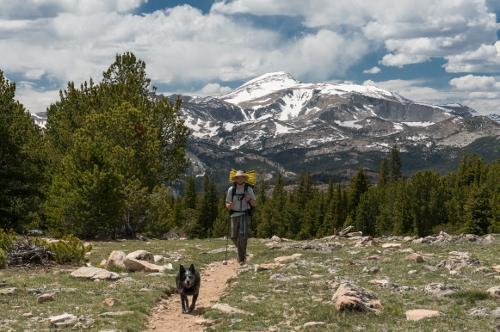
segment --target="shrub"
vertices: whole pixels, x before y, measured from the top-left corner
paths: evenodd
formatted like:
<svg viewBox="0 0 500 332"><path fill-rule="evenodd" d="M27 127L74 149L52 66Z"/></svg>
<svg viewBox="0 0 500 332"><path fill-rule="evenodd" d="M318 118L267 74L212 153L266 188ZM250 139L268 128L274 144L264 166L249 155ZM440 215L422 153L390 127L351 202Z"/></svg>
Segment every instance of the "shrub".
<svg viewBox="0 0 500 332"><path fill-rule="evenodd" d="M5 252L9 251L10 248L15 241L16 240L16 236L14 232L12 230L6 231L0 228L0 249L1 249Z"/></svg>
<svg viewBox="0 0 500 332"><path fill-rule="evenodd" d="M45 246L51 251L56 262L60 264L67 264L65 263L76 264L85 261L85 253L91 251L92 247L89 245L85 246L83 242L79 239L72 235L63 237L59 242L46 243Z"/></svg>
<svg viewBox="0 0 500 332"><path fill-rule="evenodd" d="M7 265L7 257L4 250L2 249L0 249L0 269L3 268L5 268Z"/></svg>

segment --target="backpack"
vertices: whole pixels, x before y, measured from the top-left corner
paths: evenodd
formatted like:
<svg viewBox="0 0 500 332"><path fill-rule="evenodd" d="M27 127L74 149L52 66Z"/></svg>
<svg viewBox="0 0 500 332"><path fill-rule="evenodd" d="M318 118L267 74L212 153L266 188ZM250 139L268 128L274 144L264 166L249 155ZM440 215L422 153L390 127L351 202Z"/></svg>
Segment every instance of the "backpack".
<svg viewBox="0 0 500 332"><path fill-rule="evenodd" d="M236 193L236 189L237 185L236 182L233 182L231 188L231 198L232 202L234 200L234 196L238 196L238 200L240 201L240 205L248 190L249 187L253 189L255 187L254 186L246 182L244 184L244 189L243 193L239 194ZM247 211L246 211L249 216L252 216L253 212L253 208L249 203L248 205L249 207ZM233 210L230 212L239 212L241 211L237 211Z"/></svg>

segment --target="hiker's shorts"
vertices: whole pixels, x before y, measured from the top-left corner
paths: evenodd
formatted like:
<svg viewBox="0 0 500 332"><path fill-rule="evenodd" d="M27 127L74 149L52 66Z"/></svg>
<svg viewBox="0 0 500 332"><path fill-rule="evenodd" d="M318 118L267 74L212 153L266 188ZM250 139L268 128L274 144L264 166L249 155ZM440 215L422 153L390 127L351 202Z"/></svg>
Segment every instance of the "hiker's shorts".
<svg viewBox="0 0 500 332"><path fill-rule="evenodd" d="M235 217L231 217L231 238L233 242L237 248L238 254L238 261L242 262L246 260L246 253L247 241L249 233L249 229L251 217L247 214Z"/></svg>

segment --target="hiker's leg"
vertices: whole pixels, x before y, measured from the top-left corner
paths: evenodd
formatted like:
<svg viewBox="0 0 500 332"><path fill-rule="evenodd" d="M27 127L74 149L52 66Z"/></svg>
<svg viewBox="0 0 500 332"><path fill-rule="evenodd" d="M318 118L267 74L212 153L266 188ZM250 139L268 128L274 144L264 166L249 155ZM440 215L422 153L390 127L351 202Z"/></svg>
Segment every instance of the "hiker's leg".
<svg viewBox="0 0 500 332"><path fill-rule="evenodd" d="M231 233L230 237L235 246L237 246L238 231L239 219L240 218L236 217L234 218L230 218L231 222Z"/></svg>
<svg viewBox="0 0 500 332"><path fill-rule="evenodd" d="M241 224L242 228L240 231L240 242L241 252L240 261L246 261L246 253L247 243L249 228L249 224L250 216L246 215L242 217L242 222Z"/></svg>

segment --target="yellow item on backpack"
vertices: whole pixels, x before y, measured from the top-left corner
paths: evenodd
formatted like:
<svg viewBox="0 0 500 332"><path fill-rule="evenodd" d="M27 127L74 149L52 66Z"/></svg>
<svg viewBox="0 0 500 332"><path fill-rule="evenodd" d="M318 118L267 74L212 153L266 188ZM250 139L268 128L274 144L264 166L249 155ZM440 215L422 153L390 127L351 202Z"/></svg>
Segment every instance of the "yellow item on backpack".
<svg viewBox="0 0 500 332"><path fill-rule="evenodd" d="M246 171L244 172L247 177L246 183L247 183L252 186L255 186L257 174L255 170L249 170L251 171ZM237 172L237 170L233 169L232 168L229 174L229 182L234 182L234 178Z"/></svg>

